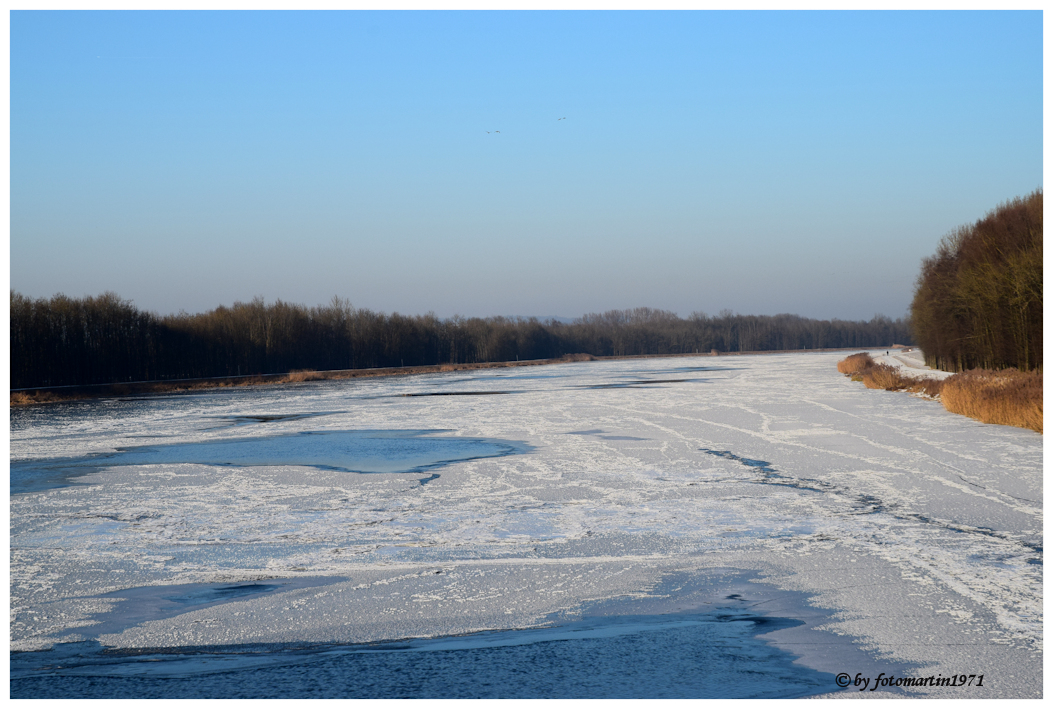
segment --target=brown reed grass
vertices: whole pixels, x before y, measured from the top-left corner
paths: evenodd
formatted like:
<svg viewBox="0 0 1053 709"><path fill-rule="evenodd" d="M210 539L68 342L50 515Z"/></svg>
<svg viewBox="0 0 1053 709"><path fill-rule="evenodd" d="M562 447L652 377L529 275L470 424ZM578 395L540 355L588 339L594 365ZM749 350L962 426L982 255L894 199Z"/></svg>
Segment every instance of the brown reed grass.
<svg viewBox="0 0 1053 709"><path fill-rule="evenodd" d="M850 375L855 374L875 365L874 361L868 353L862 352L848 356L837 364L838 371L846 375Z"/></svg>
<svg viewBox="0 0 1053 709"><path fill-rule="evenodd" d="M60 395L49 392L34 391L30 392L23 392L19 391L10 393L10 406L22 406L35 404L48 403L83 398L87 398L82 395Z"/></svg>
<svg viewBox="0 0 1053 709"><path fill-rule="evenodd" d="M942 380L923 377L914 377L906 374L901 370L892 366L875 362L868 353L858 353L838 362L838 370L853 380L862 382L867 388L894 391L903 390L914 393L922 393L931 397L938 397L942 384Z"/></svg>
<svg viewBox="0 0 1053 709"><path fill-rule="evenodd" d="M1041 433L1043 429L1042 374L1040 370L1021 372L1015 369L999 370L969 370L944 379L911 376L892 366L876 363L867 353L858 353L838 362L838 370L856 381L861 381L867 388L916 393L939 399L947 411L971 417L982 422L1027 428Z"/></svg>
<svg viewBox="0 0 1053 709"><path fill-rule="evenodd" d="M886 364L875 364L858 372L861 377L863 383L867 388L894 391L905 389L916 383L914 378L902 375L898 369Z"/></svg>
<svg viewBox="0 0 1053 709"><path fill-rule="evenodd" d="M305 369L301 370L294 370L290 372L283 378L283 382L300 382L322 380L327 378L316 370L310 369Z"/></svg>
<svg viewBox="0 0 1053 709"><path fill-rule="evenodd" d="M1000 370L973 369L945 379L941 396L944 407L949 411L971 417L985 423L1008 425L1026 428L1042 433L1043 429L1042 371L1038 370L1023 372L1014 369Z"/></svg>
<svg viewBox="0 0 1053 709"><path fill-rule="evenodd" d="M933 398L940 398L945 379L941 379L928 377L922 377L914 380L913 384L906 390L913 393L920 393Z"/></svg>

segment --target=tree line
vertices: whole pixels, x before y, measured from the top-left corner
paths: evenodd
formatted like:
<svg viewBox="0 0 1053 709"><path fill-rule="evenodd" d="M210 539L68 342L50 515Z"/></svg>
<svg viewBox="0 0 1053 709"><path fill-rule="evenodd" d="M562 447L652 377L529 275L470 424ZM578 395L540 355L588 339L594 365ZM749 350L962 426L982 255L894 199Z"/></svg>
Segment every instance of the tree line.
<svg viewBox="0 0 1053 709"><path fill-rule="evenodd" d="M586 315L569 323L535 318L405 316L356 308L338 296L325 306L310 307L278 301L267 305L261 297L197 314L158 315L143 311L112 293L78 299L60 295L35 300L11 291L11 388L21 388L282 373L303 369L327 370L546 359L580 352L597 356L811 349L845 347L882 347L910 341L909 322L877 315L869 321L815 320L792 315L760 316L734 314L726 310L715 316L698 312L684 319L669 311L641 308Z"/></svg>
<svg viewBox="0 0 1053 709"><path fill-rule="evenodd" d="M1016 368L1024 371L1042 367L1042 249L1043 199L1041 189L1025 197L1014 199L1001 205L974 224L959 227L942 238L934 255L923 261L911 308L911 318L914 340L924 352L928 365L949 371L962 371L975 368L994 369Z"/></svg>

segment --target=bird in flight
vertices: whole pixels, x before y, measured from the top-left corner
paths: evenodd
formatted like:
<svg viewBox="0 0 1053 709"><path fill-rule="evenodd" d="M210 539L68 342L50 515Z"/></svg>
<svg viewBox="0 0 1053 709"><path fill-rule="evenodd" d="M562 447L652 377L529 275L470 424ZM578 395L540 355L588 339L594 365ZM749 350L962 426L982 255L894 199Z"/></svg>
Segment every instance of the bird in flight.
<svg viewBox="0 0 1053 709"><path fill-rule="evenodd" d="M566 119L566 117L562 117L562 118L557 119L557 121L564 120Z"/></svg>

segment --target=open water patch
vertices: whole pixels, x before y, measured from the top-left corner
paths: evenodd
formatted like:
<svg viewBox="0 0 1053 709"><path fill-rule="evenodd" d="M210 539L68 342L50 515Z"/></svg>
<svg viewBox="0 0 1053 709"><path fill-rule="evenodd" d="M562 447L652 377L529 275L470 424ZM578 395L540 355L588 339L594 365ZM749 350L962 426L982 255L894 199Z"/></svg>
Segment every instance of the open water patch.
<svg viewBox="0 0 1053 709"><path fill-rule="evenodd" d="M330 412L316 412L289 414L257 414L214 416L206 418L216 419L224 423L204 430L213 430L230 427L238 427L262 423L285 422L341 413L347 413L342 411L332 411Z"/></svg>
<svg viewBox="0 0 1053 709"><path fill-rule="evenodd" d="M607 383L586 385L579 385L572 388L589 389L604 389L627 388L650 388L661 384L684 383L703 381L698 379L646 379L644 380L635 380L624 382Z"/></svg>
<svg viewBox="0 0 1053 709"><path fill-rule="evenodd" d="M838 691L833 675L793 664L795 657L766 643L756 635L799 625L802 621L759 615L742 608L726 607L703 613L593 617L556 626L361 645L281 645L129 650L107 650L95 642L68 643L43 652L11 653L11 697L58 698L291 698L295 697L358 698L793 698Z"/></svg>
<svg viewBox="0 0 1053 709"><path fill-rule="evenodd" d="M536 380L559 379L564 379L571 375L564 373L557 372L535 373L507 373L501 370L490 370L492 373L487 376L481 376L470 378L476 381L491 381L496 379L507 380Z"/></svg>
<svg viewBox="0 0 1053 709"><path fill-rule="evenodd" d="M784 475L777 471L770 462L757 459L751 459L739 456L729 451L723 451L712 449L702 448L701 451L709 454L738 462L748 467L756 469L763 474L762 483L822 493L835 492L834 486L819 480L798 478Z"/></svg>
<svg viewBox="0 0 1053 709"><path fill-rule="evenodd" d="M576 431L568 432L568 435L593 435L604 440L616 440L641 441L652 440L650 439L641 437L618 435L604 435L605 431L598 429L592 429L594 430Z"/></svg>
<svg viewBox="0 0 1053 709"><path fill-rule="evenodd" d="M449 396L479 396L502 395L520 393L515 391L454 391L450 392L428 392L404 393L396 396L407 397Z"/></svg>
<svg viewBox="0 0 1053 709"><path fill-rule="evenodd" d="M658 370L653 370L649 372L640 372L651 374L667 374L681 372L723 371L738 371L742 368L737 367L719 366L681 366Z"/></svg>
<svg viewBox="0 0 1053 709"><path fill-rule="evenodd" d="M131 447L115 453L85 457L12 462L10 480L12 494L49 489L73 484L70 479L106 468L120 466L193 464L252 467L275 466L302 466L325 470L353 473L421 473L456 462L526 453L534 448L525 442L486 438L436 435L449 430L379 430L315 431L266 436Z"/></svg>
<svg viewBox="0 0 1053 709"><path fill-rule="evenodd" d="M746 458L727 451L703 448L703 452L737 462L761 472L763 476L757 483L835 495L845 501L850 507L840 514L848 516L886 514L894 519L914 522L956 533L982 536L995 539L1021 547L1021 553L1029 556L1027 564L1042 565L1042 543L1019 538L1015 535L984 527L979 527L949 520L941 520L923 514L898 511L896 504L890 504L871 494L853 492L842 487L816 479L800 478L782 474L768 461Z"/></svg>

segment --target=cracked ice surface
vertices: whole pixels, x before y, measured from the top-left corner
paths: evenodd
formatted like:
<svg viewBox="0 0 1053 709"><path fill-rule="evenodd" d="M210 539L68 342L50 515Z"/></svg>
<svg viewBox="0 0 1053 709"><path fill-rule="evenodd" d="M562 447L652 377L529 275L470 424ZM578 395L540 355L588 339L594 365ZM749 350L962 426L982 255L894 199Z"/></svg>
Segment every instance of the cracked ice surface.
<svg viewBox="0 0 1053 709"><path fill-rule="evenodd" d="M868 390L836 373L838 353L609 361L238 390L122 401L112 400L12 410L11 475L35 475L36 484L11 495L11 638L16 651L92 637L117 648L284 642L357 642L527 627L580 612L590 600L648 597L669 574L740 568L759 574L758 587L804 593L832 615L820 643L851 642L878 657L946 674L986 674L987 696L1041 695L1042 569L1042 437L1032 431L987 425L945 412L939 404L898 393ZM119 628L108 618L103 635L92 631L126 588L324 577L327 582L241 598ZM785 646L828 672L842 669L796 636ZM413 450L392 453L391 441Z"/></svg>

